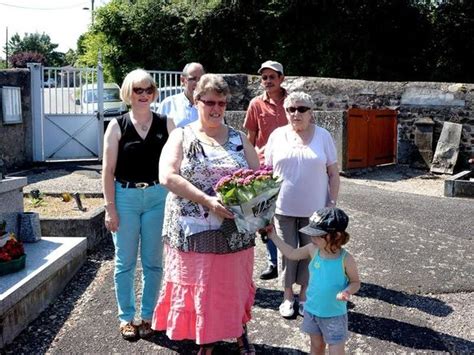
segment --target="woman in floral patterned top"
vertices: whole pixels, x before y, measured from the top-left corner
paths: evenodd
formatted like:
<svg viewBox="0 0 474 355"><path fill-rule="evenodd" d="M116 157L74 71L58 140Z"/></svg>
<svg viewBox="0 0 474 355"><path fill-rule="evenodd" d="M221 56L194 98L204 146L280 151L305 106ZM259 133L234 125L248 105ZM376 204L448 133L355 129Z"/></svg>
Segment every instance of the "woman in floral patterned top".
<svg viewBox="0 0 474 355"><path fill-rule="evenodd" d="M174 340L191 339L201 346L200 354L212 353L213 342L235 337L243 354L255 354L253 346L249 344L245 324L251 319L251 308L254 302L255 288L252 278L254 255L255 235L239 234L233 220L233 214L220 203L213 189L220 178L242 168L258 169L259 163L257 154L243 133L225 125L223 121L229 89L221 75L207 74L202 76L194 93L195 102L198 108L199 120L172 132L162 152L160 163L160 182L170 190L166 203L163 232L166 254L165 272L162 289L154 314L152 327L156 330L165 330L168 337Z"/></svg>

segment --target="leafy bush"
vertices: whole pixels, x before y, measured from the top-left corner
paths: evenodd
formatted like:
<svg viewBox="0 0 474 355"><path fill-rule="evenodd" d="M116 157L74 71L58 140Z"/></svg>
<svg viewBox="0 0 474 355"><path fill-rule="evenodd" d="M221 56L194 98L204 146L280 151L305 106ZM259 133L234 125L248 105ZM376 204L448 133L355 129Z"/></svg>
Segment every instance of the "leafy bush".
<svg viewBox="0 0 474 355"><path fill-rule="evenodd" d="M41 63L42 65L46 65L46 61L45 57L41 53L28 51L26 52L20 52L12 55L9 59L10 65L15 68L25 68L27 67L27 63L31 62L36 63Z"/></svg>

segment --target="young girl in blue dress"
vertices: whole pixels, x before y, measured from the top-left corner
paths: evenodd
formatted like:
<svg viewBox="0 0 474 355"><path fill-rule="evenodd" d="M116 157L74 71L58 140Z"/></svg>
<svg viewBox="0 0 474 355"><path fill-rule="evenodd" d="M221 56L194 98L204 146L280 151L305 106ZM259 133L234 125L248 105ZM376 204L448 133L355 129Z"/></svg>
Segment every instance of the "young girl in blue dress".
<svg viewBox="0 0 474 355"><path fill-rule="evenodd" d="M273 232L269 234L269 238L273 240L280 251L290 260L300 260L311 258L309 266L309 282L307 292L307 299L304 305L304 319L300 330L310 335L311 345L311 354L324 354L327 343L330 354L344 354L344 346L348 337L347 302L352 294L358 291L360 287L360 281L356 263L354 257L341 247L349 241L349 235L346 231L349 219L345 212L338 208L321 208L310 217L309 224L299 231L310 236L312 243L296 249L287 244Z"/></svg>

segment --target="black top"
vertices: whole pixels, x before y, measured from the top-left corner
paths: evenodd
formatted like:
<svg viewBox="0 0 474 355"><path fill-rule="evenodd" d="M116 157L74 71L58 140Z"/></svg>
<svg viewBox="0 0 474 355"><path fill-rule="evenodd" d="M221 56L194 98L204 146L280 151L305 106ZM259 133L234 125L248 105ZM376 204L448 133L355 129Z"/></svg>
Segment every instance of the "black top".
<svg viewBox="0 0 474 355"><path fill-rule="evenodd" d="M130 118L129 112L117 118L122 134L119 144L118 154L115 172L116 179L129 182L152 182L158 180L158 164L162 149L168 138L166 120L166 116L153 113L151 126L144 140L142 139L136 130Z"/></svg>

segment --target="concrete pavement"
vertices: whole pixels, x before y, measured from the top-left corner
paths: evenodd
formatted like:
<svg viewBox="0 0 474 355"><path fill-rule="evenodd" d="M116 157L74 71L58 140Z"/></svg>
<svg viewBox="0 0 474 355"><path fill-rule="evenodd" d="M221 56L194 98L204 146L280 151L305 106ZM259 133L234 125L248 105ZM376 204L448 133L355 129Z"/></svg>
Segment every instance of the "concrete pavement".
<svg viewBox="0 0 474 355"><path fill-rule="evenodd" d="M356 256L364 286L353 299L354 305L349 314L351 337L346 346L347 352L382 353L394 352L437 353L474 353L474 310L472 298L474 286L472 248L474 205L473 199L439 198L390 191L348 182L342 186L339 205L351 216L349 231L352 236L347 248ZM103 244L97 253L89 255L88 261L59 298L11 344L3 352L10 353L146 353L168 354L197 352L197 347L191 342L172 342L162 333L157 333L150 339L129 343L119 337L113 288L113 248L110 243ZM258 289L249 331L258 354L300 354L309 351L309 338L298 330L302 318L287 320L280 317L277 309L283 296L278 280L260 281L258 275L265 265L265 247L258 241L256 251L255 279ZM228 354L237 352L237 347L230 341L218 344L216 353Z"/></svg>

